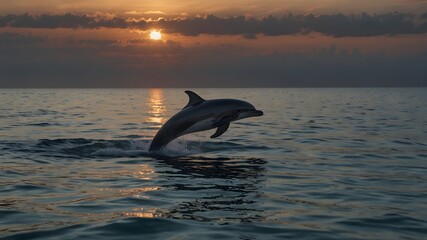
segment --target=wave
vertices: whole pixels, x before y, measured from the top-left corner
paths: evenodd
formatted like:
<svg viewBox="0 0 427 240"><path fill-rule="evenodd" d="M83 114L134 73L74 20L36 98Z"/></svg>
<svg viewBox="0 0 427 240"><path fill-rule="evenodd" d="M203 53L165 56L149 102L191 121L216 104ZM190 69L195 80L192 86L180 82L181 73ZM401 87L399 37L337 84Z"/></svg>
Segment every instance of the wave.
<svg viewBox="0 0 427 240"><path fill-rule="evenodd" d="M36 144L36 148L43 149L48 152L55 152L83 157L131 157L150 156L154 156L154 154L147 152L151 141L147 140L137 140L133 139L125 140L113 140L95 139L75 138L73 139L42 139ZM171 150L167 151L171 153Z"/></svg>
<svg viewBox="0 0 427 240"><path fill-rule="evenodd" d="M174 140L160 153L151 153L148 150L152 140L146 139L137 139L133 136L125 140L73 138L61 139L42 139L35 141L0 141L0 149L8 151L15 151L33 154L40 154L47 157L88 158L95 158L146 157L158 159L175 159L180 158L184 159L194 157L199 159L207 157L199 155L208 153L215 155L222 155L223 152L247 152L263 150L268 150L269 148L265 146L258 146L250 145L246 142L241 142L237 143L233 140L220 142L218 141L212 141L206 142L193 140L189 140L185 138ZM223 157L217 157L207 158L212 160L225 158Z"/></svg>

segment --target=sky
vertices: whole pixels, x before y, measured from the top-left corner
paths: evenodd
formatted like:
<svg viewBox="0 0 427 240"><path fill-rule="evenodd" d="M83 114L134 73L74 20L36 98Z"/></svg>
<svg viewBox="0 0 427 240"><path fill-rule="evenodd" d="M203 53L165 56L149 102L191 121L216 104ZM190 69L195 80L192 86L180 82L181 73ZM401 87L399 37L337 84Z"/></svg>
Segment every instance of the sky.
<svg viewBox="0 0 427 240"><path fill-rule="evenodd" d="M207 1L185 0L176 1L158 0L135 1L131 0L114 1L110 0L0 0L0 87L187 87L410 87L427 86L427 0L268 0L264 1L246 0L227 0ZM151 39L153 30L161 33L161 39Z"/></svg>

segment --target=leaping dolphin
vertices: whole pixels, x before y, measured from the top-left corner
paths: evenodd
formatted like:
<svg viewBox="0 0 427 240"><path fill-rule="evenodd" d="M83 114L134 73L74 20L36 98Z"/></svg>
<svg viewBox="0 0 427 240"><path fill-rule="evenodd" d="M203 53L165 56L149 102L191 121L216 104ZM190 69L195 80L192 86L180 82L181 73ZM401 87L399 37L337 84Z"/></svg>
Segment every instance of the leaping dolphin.
<svg viewBox="0 0 427 240"><path fill-rule="evenodd" d="M255 109L253 105L245 101L233 99L225 99L205 100L195 93L191 91L185 91L189 98L188 104L179 112L168 120L160 129L152 140L149 150L151 152L161 151L165 146L173 140L183 135L196 132L217 128L217 131L210 138L215 138L221 136L230 127L230 122L245 118L254 117L263 115L263 112Z"/></svg>

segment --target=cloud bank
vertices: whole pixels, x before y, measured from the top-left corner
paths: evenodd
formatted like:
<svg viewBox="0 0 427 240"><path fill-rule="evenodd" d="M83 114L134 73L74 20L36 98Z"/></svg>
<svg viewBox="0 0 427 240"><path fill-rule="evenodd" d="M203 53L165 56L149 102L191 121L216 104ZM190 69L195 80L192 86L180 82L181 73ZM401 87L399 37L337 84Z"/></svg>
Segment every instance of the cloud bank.
<svg viewBox="0 0 427 240"><path fill-rule="evenodd" d="M301 14L297 15L289 14L279 17L268 16L261 18L255 18L240 16L223 18L212 15L208 15L204 17L167 19L163 18L154 21L141 18L123 18L115 16L98 14L92 15L85 14L81 15L71 13L52 15L47 14L35 15L26 14L18 15L11 14L0 17L0 27L33 28L70 28L74 29L81 28L87 29L102 28L125 28L145 30L153 28L161 28L164 32L180 34L187 36L196 36L201 34L216 35L241 35L247 38L255 38L256 35L261 34L268 36L276 36L300 34L306 34L314 32L336 37L362 37L386 35L415 34L422 34L427 33L427 13L420 15L393 12L389 13L372 15L365 13L355 15L333 14L314 15L310 14L306 15Z"/></svg>

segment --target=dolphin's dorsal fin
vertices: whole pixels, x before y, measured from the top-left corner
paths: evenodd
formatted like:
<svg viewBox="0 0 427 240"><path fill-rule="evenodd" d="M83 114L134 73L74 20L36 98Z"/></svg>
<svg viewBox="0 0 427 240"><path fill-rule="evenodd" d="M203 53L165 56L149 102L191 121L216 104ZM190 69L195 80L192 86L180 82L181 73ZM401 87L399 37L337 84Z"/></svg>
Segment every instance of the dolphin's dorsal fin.
<svg viewBox="0 0 427 240"><path fill-rule="evenodd" d="M217 129L217 130L211 137L211 138L215 138L220 136L224 133L226 132L230 125L230 123L228 122L224 124L219 126Z"/></svg>
<svg viewBox="0 0 427 240"><path fill-rule="evenodd" d="M185 107L183 108L188 108L186 107L197 105L201 103L205 100L195 93L191 91L188 90L184 92L189 96L189 101Z"/></svg>

